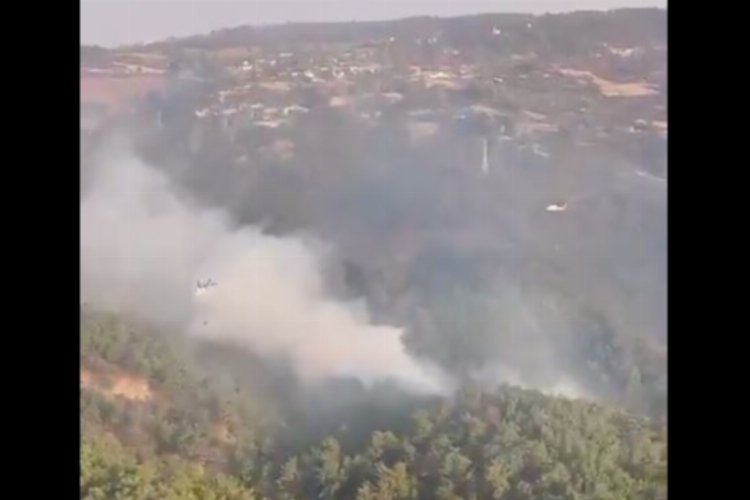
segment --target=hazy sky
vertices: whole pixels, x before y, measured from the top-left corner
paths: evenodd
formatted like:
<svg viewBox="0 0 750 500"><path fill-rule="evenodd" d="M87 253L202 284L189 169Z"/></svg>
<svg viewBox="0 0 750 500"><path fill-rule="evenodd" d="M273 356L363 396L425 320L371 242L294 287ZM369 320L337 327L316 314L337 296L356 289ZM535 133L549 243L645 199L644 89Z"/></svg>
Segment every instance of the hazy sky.
<svg viewBox="0 0 750 500"><path fill-rule="evenodd" d="M484 12L531 12L536 13L628 7L666 7L667 0L81 0L81 43L109 46L162 39L171 36L183 36L208 32L214 29L251 24L267 24L300 21L339 21L385 19L419 15L451 16Z"/></svg>

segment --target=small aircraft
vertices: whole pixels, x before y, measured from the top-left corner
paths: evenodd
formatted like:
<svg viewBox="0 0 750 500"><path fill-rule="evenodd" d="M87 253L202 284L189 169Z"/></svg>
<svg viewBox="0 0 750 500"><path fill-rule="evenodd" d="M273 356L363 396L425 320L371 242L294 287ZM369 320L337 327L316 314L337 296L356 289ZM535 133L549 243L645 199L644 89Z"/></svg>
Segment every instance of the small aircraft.
<svg viewBox="0 0 750 500"><path fill-rule="evenodd" d="M539 145L535 143L532 148L534 154L540 157L545 158L550 158L550 154L542 150L540 146Z"/></svg>
<svg viewBox="0 0 750 500"><path fill-rule="evenodd" d="M566 203L556 204L558 203L548 205L546 208L546 211L551 212L561 212L567 210L568 206L567 201Z"/></svg>
<svg viewBox="0 0 750 500"><path fill-rule="evenodd" d="M218 284L210 278L204 281L198 280L196 288L196 295L201 295L205 293L209 288L217 286Z"/></svg>

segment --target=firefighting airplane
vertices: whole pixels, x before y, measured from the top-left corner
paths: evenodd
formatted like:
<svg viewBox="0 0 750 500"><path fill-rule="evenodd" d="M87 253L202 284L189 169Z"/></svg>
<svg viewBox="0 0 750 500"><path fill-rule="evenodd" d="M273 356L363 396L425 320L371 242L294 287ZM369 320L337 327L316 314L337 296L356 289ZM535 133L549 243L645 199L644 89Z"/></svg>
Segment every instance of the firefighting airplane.
<svg viewBox="0 0 750 500"><path fill-rule="evenodd" d="M195 294L197 296L204 294L209 288L217 286L218 284L210 278L202 282L200 279L197 283Z"/></svg>

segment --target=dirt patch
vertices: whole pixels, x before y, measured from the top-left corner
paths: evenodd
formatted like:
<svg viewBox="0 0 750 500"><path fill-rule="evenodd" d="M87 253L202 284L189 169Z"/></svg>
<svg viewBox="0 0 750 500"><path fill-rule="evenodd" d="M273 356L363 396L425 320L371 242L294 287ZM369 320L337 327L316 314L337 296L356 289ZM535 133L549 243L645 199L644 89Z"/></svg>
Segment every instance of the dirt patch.
<svg viewBox="0 0 750 500"><path fill-rule="evenodd" d="M559 70L561 74L590 82L596 85L604 96L609 97L637 97L655 95L659 93L652 85L645 81L637 82L621 83L607 80L596 75L589 71L564 68Z"/></svg>
<svg viewBox="0 0 750 500"><path fill-rule="evenodd" d="M135 375L129 374L122 372L96 373L83 367L80 372L80 385L82 389L98 392L109 398L122 398L130 401L143 402L148 402L154 399L155 395L148 382L145 378Z"/></svg>
<svg viewBox="0 0 750 500"><path fill-rule="evenodd" d="M220 422L215 424L212 428L212 434L217 440L223 444L227 445L231 445L236 443L236 438L230 428L228 424L224 422Z"/></svg>
<svg viewBox="0 0 750 500"><path fill-rule="evenodd" d="M113 378L112 382L112 386L109 390L109 394L113 396L120 397L133 401L147 402L153 399L153 393L148 382L144 378L132 376L122 374Z"/></svg>

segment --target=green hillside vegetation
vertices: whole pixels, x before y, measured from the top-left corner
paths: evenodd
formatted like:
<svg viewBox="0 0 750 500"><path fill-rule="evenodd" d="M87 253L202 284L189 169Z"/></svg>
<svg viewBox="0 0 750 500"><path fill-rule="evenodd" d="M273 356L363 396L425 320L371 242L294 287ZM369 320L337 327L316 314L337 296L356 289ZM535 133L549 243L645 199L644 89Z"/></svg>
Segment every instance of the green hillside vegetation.
<svg viewBox="0 0 750 500"><path fill-rule="evenodd" d="M427 401L413 413L407 426L394 419L394 429L380 421L380 428L349 426L342 415L341 425L327 436L299 435L307 429L303 414L290 411L294 390L275 395L256 384L209 370L194 349L187 349L183 342L148 330L113 316L83 310L81 321L81 369L101 379L123 374L146 381L152 392L144 401L114 395L110 385L82 384L81 405L81 498L94 499L460 499L666 499L666 429L648 420L589 402L549 397L536 392L506 386L488 393L467 387L451 400ZM258 364L248 354L245 365ZM248 366L260 374L264 368Z"/></svg>

